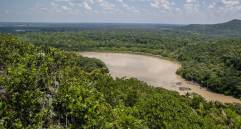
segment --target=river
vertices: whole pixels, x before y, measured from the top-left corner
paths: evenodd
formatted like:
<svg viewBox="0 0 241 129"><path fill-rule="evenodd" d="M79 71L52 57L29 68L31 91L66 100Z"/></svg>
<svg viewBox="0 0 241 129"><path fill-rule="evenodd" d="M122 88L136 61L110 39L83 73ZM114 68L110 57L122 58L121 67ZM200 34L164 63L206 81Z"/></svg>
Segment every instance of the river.
<svg viewBox="0 0 241 129"><path fill-rule="evenodd" d="M199 85L185 80L176 74L176 71L181 67L178 63L156 57L148 56L133 54L120 53L98 52L81 52L80 54L85 57L96 58L101 60L105 63L109 70L111 75L115 78L116 77L133 77L146 82L151 85L157 87L161 87L170 90L176 91L183 95L184 95L188 92L189 93L193 92L198 94L205 98L208 101L218 101L224 103L241 103L240 100L230 96L226 96L222 94L219 94L209 91L205 88L200 87Z"/></svg>

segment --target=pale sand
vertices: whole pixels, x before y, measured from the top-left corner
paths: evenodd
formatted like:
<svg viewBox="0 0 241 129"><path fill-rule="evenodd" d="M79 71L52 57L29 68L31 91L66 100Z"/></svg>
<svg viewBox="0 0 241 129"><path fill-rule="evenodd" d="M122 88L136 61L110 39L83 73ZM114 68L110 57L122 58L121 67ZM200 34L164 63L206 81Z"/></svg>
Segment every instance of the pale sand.
<svg viewBox="0 0 241 129"><path fill-rule="evenodd" d="M81 55L86 57L95 58L102 60L107 66L109 70L111 75L114 77L133 77L146 82L151 85L157 87L161 87L170 90L178 91L180 94L184 95L188 92L190 93L193 92L198 94L204 97L206 100L211 101L218 101L224 103L241 103L241 101L240 100L230 96L227 96L209 91L205 88L201 88L199 85L186 81L176 74L177 69L181 66L179 64L174 62L162 59L156 57L140 55L133 54L115 53L111 53L105 52L107 53L99 52L82 52ZM183 87L190 88L191 90L190 91L182 91L178 88Z"/></svg>

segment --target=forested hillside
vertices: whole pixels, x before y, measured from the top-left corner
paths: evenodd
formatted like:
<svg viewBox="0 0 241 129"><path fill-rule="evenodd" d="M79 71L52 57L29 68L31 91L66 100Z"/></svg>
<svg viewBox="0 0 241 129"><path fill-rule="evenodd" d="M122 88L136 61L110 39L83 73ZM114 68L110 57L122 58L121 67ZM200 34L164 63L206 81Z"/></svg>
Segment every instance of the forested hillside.
<svg viewBox="0 0 241 129"><path fill-rule="evenodd" d="M9 35L0 35L0 116L0 128L61 128L125 128L141 129L145 128L188 129L214 129L241 128L241 109L240 105L224 105L217 103L208 103L198 96L192 96L193 99L183 96L178 95L178 93L152 87L135 79L118 79L114 80L109 74L104 64L98 60L85 58L69 52L65 52L54 48L42 47L38 47ZM37 35L47 37L52 34ZM64 39L61 36L55 43Z"/></svg>
<svg viewBox="0 0 241 129"><path fill-rule="evenodd" d="M168 31L152 31L130 30L116 30L108 31L88 30L90 31L70 32L54 32L26 33L18 35L21 39L32 42L35 44L45 46L50 46L72 51L126 51L147 53L164 56L181 62L182 68L177 73L186 79L197 82L213 91L228 95L232 95L238 98L241 98L241 40L238 38L234 38L208 37L200 35L196 33L184 33Z"/></svg>
<svg viewBox="0 0 241 129"><path fill-rule="evenodd" d="M241 20L237 19L235 19L224 23L214 24L193 24L186 26L180 28L181 31L188 31L195 32L206 35L211 36L215 35L218 36L236 36L240 37L241 33Z"/></svg>

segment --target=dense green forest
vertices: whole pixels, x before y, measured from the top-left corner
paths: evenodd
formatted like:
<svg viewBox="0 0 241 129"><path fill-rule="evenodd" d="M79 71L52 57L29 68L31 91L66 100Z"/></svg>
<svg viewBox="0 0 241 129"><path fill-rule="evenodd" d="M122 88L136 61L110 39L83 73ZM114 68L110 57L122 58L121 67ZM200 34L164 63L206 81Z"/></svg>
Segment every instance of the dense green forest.
<svg viewBox="0 0 241 129"><path fill-rule="evenodd" d="M235 36L240 37L241 33L241 20L237 19L233 19L233 20L224 23L214 24L194 24L188 25L180 28L179 27L180 31L185 31L196 32L207 35L208 36L212 35L212 36L216 35L214 36Z"/></svg>
<svg viewBox="0 0 241 129"><path fill-rule="evenodd" d="M0 35L0 128L5 128L9 129L14 128L54 128L124 128L122 129L130 128L137 129L150 128L155 129L159 128L174 129L225 129L229 128L234 129L239 129L241 126L241 105L236 105L215 103L207 102L201 97L194 95L190 98L185 96L181 96L177 93L158 88L153 88L145 83L132 78L130 79L120 78L115 80L109 75L106 67L100 60L85 58L70 52L65 52L55 48L51 48L44 46L35 46L30 43L10 35ZM72 45L77 44L81 46L91 41L97 47L98 44L94 37L86 38L93 35L86 32L74 35L71 33L58 33L26 34L34 43L46 41L45 43L50 43L49 36L53 36L52 46L63 48L74 50ZM165 55L172 57L176 55L174 50L171 54L171 49L175 49L174 45L166 46L156 42L155 46L161 46L166 47ZM144 39L139 36L140 44L146 45ZM225 67L231 68L232 61L225 63ZM136 38L131 39L127 38L129 42L125 41L126 46ZM168 38L171 43L179 39ZM126 39L124 34L123 39L119 41L120 45ZM106 34L110 36L102 36L113 40L113 36ZM183 50L188 45L193 45L186 41ZM146 49L156 50L155 47L147 47ZM184 64L183 72L189 68ZM81 41L81 36L86 36L84 41ZM235 64L232 69L239 69ZM151 38L145 38L145 40L155 40ZM231 60L229 56L225 56L227 60ZM129 48L135 50L131 47L122 47L125 49ZM97 39L100 35L94 35ZM102 45L102 40L98 40ZM115 49L108 46L109 49ZM89 47L90 50L95 47ZM66 44L62 44L65 40ZM233 42L234 45L238 43ZM163 51L156 51L158 53ZM71 41L75 41L70 44Z"/></svg>
<svg viewBox="0 0 241 129"><path fill-rule="evenodd" d="M46 46L50 46L70 51L123 51L148 53L151 54L158 55L179 61L183 66L176 72L183 77L188 80L197 82L203 86L208 87L210 90L227 95L232 95L238 98L241 98L241 39L232 37L209 37L196 33L187 32L146 30L124 29L117 30L89 30L77 32L42 32L17 34L19 38L26 41L30 41L37 45Z"/></svg>

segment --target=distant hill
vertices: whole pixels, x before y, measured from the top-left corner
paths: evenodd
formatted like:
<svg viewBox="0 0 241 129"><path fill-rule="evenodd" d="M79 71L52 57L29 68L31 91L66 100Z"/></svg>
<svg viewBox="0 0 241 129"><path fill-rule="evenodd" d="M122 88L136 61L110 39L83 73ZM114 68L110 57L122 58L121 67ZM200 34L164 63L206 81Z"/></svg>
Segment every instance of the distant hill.
<svg viewBox="0 0 241 129"><path fill-rule="evenodd" d="M156 31L175 32L177 31L183 33L190 32L194 32L210 36L241 36L241 20L237 19L235 19L224 23L214 24L195 24L185 25L163 24L150 24L120 23L39 23L9 22L0 22L0 33L14 33L35 32L76 32L86 30L95 30L108 31L112 30L119 31L128 31L132 30L143 31Z"/></svg>
<svg viewBox="0 0 241 129"><path fill-rule="evenodd" d="M181 30L186 31L196 32L198 33L212 35L219 35L236 36L241 36L241 20L237 19L235 19L224 23L214 24L191 24L184 27L181 27Z"/></svg>

